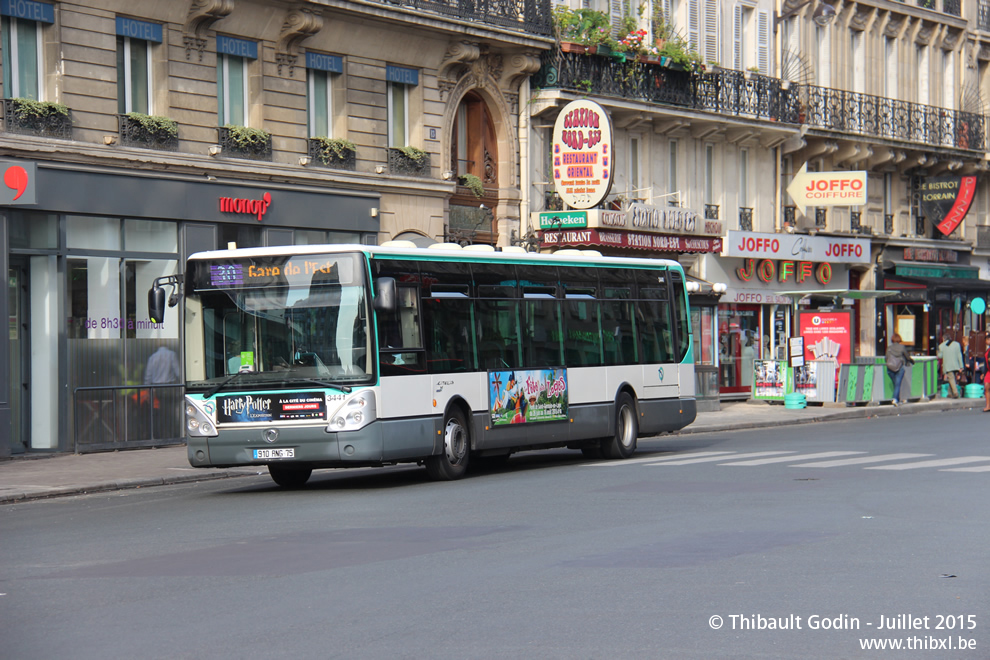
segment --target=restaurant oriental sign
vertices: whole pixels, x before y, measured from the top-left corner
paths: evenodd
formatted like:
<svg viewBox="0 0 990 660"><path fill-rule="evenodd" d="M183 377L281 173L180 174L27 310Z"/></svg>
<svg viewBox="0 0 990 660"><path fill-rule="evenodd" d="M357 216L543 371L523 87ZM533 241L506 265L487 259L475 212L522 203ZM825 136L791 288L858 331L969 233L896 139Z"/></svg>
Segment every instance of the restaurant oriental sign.
<svg viewBox="0 0 990 660"><path fill-rule="evenodd" d="M614 161L612 126L607 112L598 104L589 100L577 100L569 103L561 110L555 122L552 144L553 168L553 182L556 190L565 204L576 209L589 209L599 204L608 194L611 187Z"/></svg>

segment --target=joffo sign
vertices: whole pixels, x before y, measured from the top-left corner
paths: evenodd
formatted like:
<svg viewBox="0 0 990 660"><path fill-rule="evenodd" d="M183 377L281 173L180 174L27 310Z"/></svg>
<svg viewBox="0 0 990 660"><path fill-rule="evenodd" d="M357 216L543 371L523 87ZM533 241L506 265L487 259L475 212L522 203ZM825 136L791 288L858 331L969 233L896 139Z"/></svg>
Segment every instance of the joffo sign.
<svg viewBox="0 0 990 660"><path fill-rule="evenodd" d="M799 284L813 276L822 285L828 285L832 278L832 268L828 261L816 264L808 261L776 261L768 259L759 260L755 259L745 259L743 266L735 271L738 278L749 283L754 276L766 284L775 281L783 283L791 280Z"/></svg>
<svg viewBox="0 0 990 660"><path fill-rule="evenodd" d="M833 237L792 234L755 233L729 230L725 245L723 256L750 258L806 260L834 263L870 263L870 240L848 237Z"/></svg>

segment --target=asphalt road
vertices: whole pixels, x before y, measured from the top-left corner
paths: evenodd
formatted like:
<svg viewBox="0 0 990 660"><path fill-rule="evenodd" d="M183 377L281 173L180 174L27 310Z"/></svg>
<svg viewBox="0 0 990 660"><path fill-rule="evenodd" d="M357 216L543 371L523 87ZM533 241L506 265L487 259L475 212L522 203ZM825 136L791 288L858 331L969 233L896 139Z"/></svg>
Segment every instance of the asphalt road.
<svg viewBox="0 0 990 660"><path fill-rule="evenodd" d="M283 492L262 476L38 501L0 507L0 658L411 658L876 658L892 654L862 647L890 640L903 646L898 658L990 658L990 580L986 556L990 541L990 435L980 412L893 417L643 441L634 460L590 463L571 451L519 454L503 467L449 483L430 483L421 467L315 473L306 490Z"/></svg>

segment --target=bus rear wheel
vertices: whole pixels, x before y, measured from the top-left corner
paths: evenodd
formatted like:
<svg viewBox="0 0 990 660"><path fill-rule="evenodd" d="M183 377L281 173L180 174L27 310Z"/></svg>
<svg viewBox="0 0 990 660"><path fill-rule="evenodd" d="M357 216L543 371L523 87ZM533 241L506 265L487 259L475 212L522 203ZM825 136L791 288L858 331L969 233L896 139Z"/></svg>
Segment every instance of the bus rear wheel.
<svg viewBox="0 0 990 660"><path fill-rule="evenodd" d="M432 480L454 480L463 477L466 471L470 454L470 434L462 412L458 409L454 409L445 418L443 428L444 449L441 454L427 458L425 463L428 474Z"/></svg>
<svg viewBox="0 0 990 660"><path fill-rule="evenodd" d="M312 473L312 469L269 464L269 472L272 479L280 486L284 488L298 488L303 486L308 480Z"/></svg>
<svg viewBox="0 0 990 660"><path fill-rule="evenodd" d="M603 440L601 446L602 454L608 459L622 459L631 457L636 449L639 430L636 407L632 397L627 393L623 392L618 397L616 403L616 411L615 430L613 436Z"/></svg>

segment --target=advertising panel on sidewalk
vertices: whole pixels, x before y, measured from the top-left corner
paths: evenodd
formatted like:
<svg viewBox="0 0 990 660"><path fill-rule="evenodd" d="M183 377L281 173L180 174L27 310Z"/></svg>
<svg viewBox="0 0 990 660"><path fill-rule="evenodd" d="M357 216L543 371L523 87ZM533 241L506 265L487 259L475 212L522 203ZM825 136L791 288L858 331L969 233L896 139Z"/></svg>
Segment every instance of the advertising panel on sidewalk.
<svg viewBox="0 0 990 660"><path fill-rule="evenodd" d="M804 338L806 363L815 360L834 360L841 364L852 362L852 320L851 311L802 311L798 313L799 320L798 325L800 335Z"/></svg>
<svg viewBox="0 0 990 660"><path fill-rule="evenodd" d="M566 369L536 369L532 370L494 371L489 373L490 414L493 426L534 422L567 420L568 410L568 398Z"/></svg>

